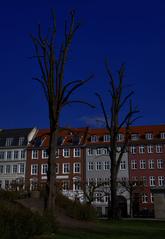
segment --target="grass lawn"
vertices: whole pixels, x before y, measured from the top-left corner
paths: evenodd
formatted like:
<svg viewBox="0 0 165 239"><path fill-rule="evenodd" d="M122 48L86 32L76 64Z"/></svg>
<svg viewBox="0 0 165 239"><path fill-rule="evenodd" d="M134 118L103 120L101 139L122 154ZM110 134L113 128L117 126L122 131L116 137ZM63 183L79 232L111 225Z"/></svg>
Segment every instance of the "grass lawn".
<svg viewBox="0 0 165 239"><path fill-rule="evenodd" d="M56 233L55 239L164 239L165 237L165 222L157 221L135 221L125 220L127 221L122 220L124 221L114 222L100 221L96 223L96 227L95 228L87 229L63 229L61 228L57 234Z"/></svg>

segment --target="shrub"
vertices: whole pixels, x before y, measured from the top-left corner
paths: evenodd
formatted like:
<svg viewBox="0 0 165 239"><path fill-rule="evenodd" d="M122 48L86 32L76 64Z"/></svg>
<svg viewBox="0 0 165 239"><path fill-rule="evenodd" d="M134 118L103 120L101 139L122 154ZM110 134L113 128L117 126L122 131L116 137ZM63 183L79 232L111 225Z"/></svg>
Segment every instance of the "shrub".
<svg viewBox="0 0 165 239"><path fill-rule="evenodd" d="M0 232L1 238L6 239L28 239L33 237L31 236L38 235L49 234L54 233L57 229L57 225L55 219L55 217L49 212L46 213L42 216L38 214L34 213L31 212L30 209L24 207L16 203L1 201L0 204Z"/></svg>
<svg viewBox="0 0 165 239"><path fill-rule="evenodd" d="M82 204L78 201L74 201L69 199L65 196L61 194L58 194L56 200L56 202L59 207L64 209L66 214L67 215L74 218L81 220L92 220L96 218L96 211L93 207L92 205L84 204Z"/></svg>

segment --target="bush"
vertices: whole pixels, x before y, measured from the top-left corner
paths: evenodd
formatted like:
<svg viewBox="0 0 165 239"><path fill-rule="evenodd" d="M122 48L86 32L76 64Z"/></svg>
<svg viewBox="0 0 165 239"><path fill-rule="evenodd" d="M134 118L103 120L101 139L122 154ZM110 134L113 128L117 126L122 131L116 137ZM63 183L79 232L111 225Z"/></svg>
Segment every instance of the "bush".
<svg viewBox="0 0 165 239"><path fill-rule="evenodd" d="M96 211L93 207L92 205L84 204L82 204L78 201L74 201L69 199L65 196L61 194L58 194L57 199L56 197L56 202L59 207L64 209L66 214L67 215L74 218L81 220L94 220L96 217Z"/></svg>
<svg viewBox="0 0 165 239"><path fill-rule="evenodd" d="M27 208L16 203L1 201L0 204L0 232L1 238L6 239L27 239L31 238L36 235L50 234L55 232L57 229L57 224L55 220L55 217L50 212L46 212L43 216L39 215L40 214L33 213Z"/></svg>
<svg viewBox="0 0 165 239"><path fill-rule="evenodd" d="M3 190L1 188L0 193L0 199L2 200L13 201L18 199L22 199L23 198L28 197L28 193L26 192L17 191L13 191Z"/></svg>

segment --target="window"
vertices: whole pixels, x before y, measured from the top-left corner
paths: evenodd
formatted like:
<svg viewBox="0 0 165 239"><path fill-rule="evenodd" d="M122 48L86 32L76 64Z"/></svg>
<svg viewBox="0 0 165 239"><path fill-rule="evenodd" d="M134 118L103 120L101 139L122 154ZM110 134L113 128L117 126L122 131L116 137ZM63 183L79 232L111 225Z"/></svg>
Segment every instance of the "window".
<svg viewBox="0 0 165 239"><path fill-rule="evenodd" d="M43 175L47 175L48 168L48 164L42 164L41 167L41 174Z"/></svg>
<svg viewBox="0 0 165 239"><path fill-rule="evenodd" d="M105 142L110 142L110 135L104 135L103 140Z"/></svg>
<svg viewBox="0 0 165 239"><path fill-rule="evenodd" d="M0 174L3 174L4 166L2 165L0 165Z"/></svg>
<svg viewBox="0 0 165 239"><path fill-rule="evenodd" d="M131 163L131 169L137 169L137 161L136 160L132 160Z"/></svg>
<svg viewBox="0 0 165 239"><path fill-rule="evenodd" d="M7 159L11 159L12 157L12 151L7 151Z"/></svg>
<svg viewBox="0 0 165 239"><path fill-rule="evenodd" d="M103 197L102 193L96 193L96 202L101 203L99 202L103 202Z"/></svg>
<svg viewBox="0 0 165 239"><path fill-rule="evenodd" d="M137 134L131 134L131 140L135 141L139 139L139 135Z"/></svg>
<svg viewBox="0 0 165 239"><path fill-rule="evenodd" d="M144 154L145 150L144 145L140 145L142 146L139 146L139 152L140 154Z"/></svg>
<svg viewBox="0 0 165 239"><path fill-rule="evenodd" d="M92 136L91 137L91 142L97 142L98 140L98 136L94 135Z"/></svg>
<svg viewBox="0 0 165 239"><path fill-rule="evenodd" d="M120 170L125 170L126 168L126 164L125 160L121 160L120 165Z"/></svg>
<svg viewBox="0 0 165 239"><path fill-rule="evenodd" d="M153 145L148 145L147 148L147 153L153 153Z"/></svg>
<svg viewBox="0 0 165 239"><path fill-rule="evenodd" d="M4 145L8 146L11 146L13 142L13 138L6 138L6 144Z"/></svg>
<svg viewBox="0 0 165 239"><path fill-rule="evenodd" d="M154 197L152 193L150 193L150 200L152 204L154 201Z"/></svg>
<svg viewBox="0 0 165 239"><path fill-rule="evenodd" d="M15 150L17 151L14 151L14 159L18 159L19 151Z"/></svg>
<svg viewBox="0 0 165 239"><path fill-rule="evenodd" d="M73 172L76 173L80 173L80 163L74 163L73 167L74 165Z"/></svg>
<svg viewBox="0 0 165 239"><path fill-rule="evenodd" d="M24 143L25 138L24 137L20 137L19 140L19 146L22 146Z"/></svg>
<svg viewBox="0 0 165 239"><path fill-rule="evenodd" d="M160 137L161 139L165 139L165 132L161 132L160 135Z"/></svg>
<svg viewBox="0 0 165 239"><path fill-rule="evenodd" d="M70 171L70 163L64 163L63 166L63 173L69 173Z"/></svg>
<svg viewBox="0 0 165 239"><path fill-rule="evenodd" d="M88 148L88 154L87 152L88 156L92 156L94 152L92 148Z"/></svg>
<svg viewBox="0 0 165 239"><path fill-rule="evenodd" d="M25 172L25 168L24 163L20 163L19 166L19 173L22 174Z"/></svg>
<svg viewBox="0 0 165 239"><path fill-rule="evenodd" d="M55 154L56 158L58 158L60 154L60 150L58 148L56 151L56 156Z"/></svg>
<svg viewBox="0 0 165 239"><path fill-rule="evenodd" d="M142 196L142 203L147 203L148 202L148 198L147 194L143 193Z"/></svg>
<svg viewBox="0 0 165 239"><path fill-rule="evenodd" d="M101 162L96 162L96 170L101 170Z"/></svg>
<svg viewBox="0 0 165 239"><path fill-rule="evenodd" d="M0 151L0 159L5 159L5 152L4 151Z"/></svg>
<svg viewBox="0 0 165 239"><path fill-rule="evenodd" d="M162 187L163 185L164 187L164 176L158 176L158 186Z"/></svg>
<svg viewBox="0 0 165 239"><path fill-rule="evenodd" d="M38 150L32 150L32 159L38 159Z"/></svg>
<svg viewBox="0 0 165 239"><path fill-rule="evenodd" d="M17 165L13 165L13 174L17 173L18 169L18 166Z"/></svg>
<svg viewBox="0 0 165 239"><path fill-rule="evenodd" d="M136 154L136 146L131 146L130 149L130 153L132 154Z"/></svg>
<svg viewBox="0 0 165 239"><path fill-rule="evenodd" d="M45 149L43 150L42 151L42 158L44 159L48 158L48 151L49 150Z"/></svg>
<svg viewBox="0 0 165 239"><path fill-rule="evenodd" d="M140 160L140 169L145 169L146 167L146 161L144 160Z"/></svg>
<svg viewBox="0 0 165 239"><path fill-rule="evenodd" d="M69 181L63 181L62 184L63 190L69 190Z"/></svg>
<svg viewBox="0 0 165 239"><path fill-rule="evenodd" d="M21 150L21 159L25 159L25 150Z"/></svg>
<svg viewBox="0 0 165 239"><path fill-rule="evenodd" d="M80 157L81 152L80 148L74 148L74 157Z"/></svg>
<svg viewBox="0 0 165 239"><path fill-rule="evenodd" d="M7 174L10 173L11 169L11 166L10 165L6 165L6 169L5 173Z"/></svg>
<svg viewBox="0 0 165 239"><path fill-rule="evenodd" d="M155 186L155 177L153 176L151 176L149 177L150 181L150 186Z"/></svg>
<svg viewBox="0 0 165 239"><path fill-rule="evenodd" d="M142 177L143 183L144 184L142 185L147 186L147 180L146 176L144 176Z"/></svg>
<svg viewBox="0 0 165 239"><path fill-rule="evenodd" d="M37 175L38 173L38 165L36 164L32 164L31 167L31 175Z"/></svg>
<svg viewBox="0 0 165 239"><path fill-rule="evenodd" d="M59 174L59 165L60 164L56 163L56 174Z"/></svg>
<svg viewBox="0 0 165 239"><path fill-rule="evenodd" d="M102 153L102 148L97 148L96 151L96 155L101 155Z"/></svg>
<svg viewBox="0 0 165 239"><path fill-rule="evenodd" d="M164 162L162 159L158 159L157 162L157 167L158 169L162 169L164 165L163 166Z"/></svg>
<svg viewBox="0 0 165 239"><path fill-rule="evenodd" d="M151 133L147 133L146 132L145 137L147 140L152 140L153 138L153 134Z"/></svg>
<svg viewBox="0 0 165 239"><path fill-rule="evenodd" d="M148 162L149 166L148 164L149 168L150 169L154 169L154 160L149 160Z"/></svg>
<svg viewBox="0 0 165 239"><path fill-rule="evenodd" d="M70 155L70 149L66 148L64 148L63 151L63 157L69 157Z"/></svg>
<svg viewBox="0 0 165 239"><path fill-rule="evenodd" d="M103 169L105 170L109 170L110 168L110 161L104 161L103 164Z"/></svg>
<svg viewBox="0 0 165 239"><path fill-rule="evenodd" d="M108 155L108 149L107 148L103 148L102 151L103 156L104 155Z"/></svg>
<svg viewBox="0 0 165 239"><path fill-rule="evenodd" d="M156 145L156 153L162 153L162 145Z"/></svg>
<svg viewBox="0 0 165 239"><path fill-rule="evenodd" d="M119 133L117 136L117 140L119 141L123 141L124 139L124 135Z"/></svg>
<svg viewBox="0 0 165 239"><path fill-rule="evenodd" d="M92 162L88 162L88 169L89 171L94 169L94 163Z"/></svg>

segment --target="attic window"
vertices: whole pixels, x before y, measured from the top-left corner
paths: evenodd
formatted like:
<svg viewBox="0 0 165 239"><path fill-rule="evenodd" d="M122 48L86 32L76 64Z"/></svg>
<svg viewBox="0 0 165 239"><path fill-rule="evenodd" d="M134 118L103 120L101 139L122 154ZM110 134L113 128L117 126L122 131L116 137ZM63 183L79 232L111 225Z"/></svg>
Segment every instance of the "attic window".
<svg viewBox="0 0 165 239"><path fill-rule="evenodd" d="M152 140L153 138L153 134L151 133L147 133L146 132L145 137L147 140Z"/></svg>
<svg viewBox="0 0 165 239"><path fill-rule="evenodd" d="M160 135L160 137L161 139L165 139L165 132L161 132Z"/></svg>
<svg viewBox="0 0 165 239"><path fill-rule="evenodd" d="M19 146L22 146L24 142L25 138L24 137L20 137L19 140Z"/></svg>
<svg viewBox="0 0 165 239"><path fill-rule="evenodd" d="M92 136L91 137L91 142L97 142L98 140L98 136L94 135Z"/></svg>
<svg viewBox="0 0 165 239"><path fill-rule="evenodd" d="M134 141L139 139L139 134L131 134L131 140L133 140Z"/></svg>
<svg viewBox="0 0 165 239"><path fill-rule="evenodd" d="M5 146L11 146L13 142L13 138L6 138L6 142Z"/></svg>

